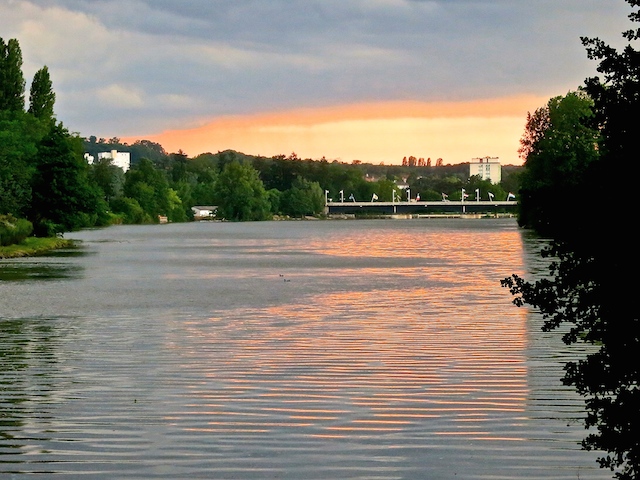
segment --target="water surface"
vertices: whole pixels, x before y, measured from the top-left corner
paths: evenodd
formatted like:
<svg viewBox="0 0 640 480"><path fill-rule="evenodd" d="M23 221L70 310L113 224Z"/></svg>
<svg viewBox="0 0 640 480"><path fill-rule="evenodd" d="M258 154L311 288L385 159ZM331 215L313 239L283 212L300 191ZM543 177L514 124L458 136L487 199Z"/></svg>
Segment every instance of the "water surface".
<svg viewBox="0 0 640 480"><path fill-rule="evenodd" d="M513 220L428 219L395 221L209 223L113 227L66 235L83 241L79 248L47 257L1 261L0 272L0 473L17 478L29 473L57 474L60 478L365 479L514 479L518 478L609 479L594 461L595 455L580 450L582 401L559 381L563 364L574 352L563 345L558 334L542 334L538 315L515 307L498 280L513 273L528 274L545 270L536 254L540 242L519 230Z"/></svg>

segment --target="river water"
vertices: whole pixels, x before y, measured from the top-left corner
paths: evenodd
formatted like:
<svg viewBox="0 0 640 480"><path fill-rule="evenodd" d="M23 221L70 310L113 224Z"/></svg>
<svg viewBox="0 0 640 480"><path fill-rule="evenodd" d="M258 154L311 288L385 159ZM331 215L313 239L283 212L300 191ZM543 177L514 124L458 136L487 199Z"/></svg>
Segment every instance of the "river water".
<svg viewBox="0 0 640 480"><path fill-rule="evenodd" d="M138 479L603 479L611 477L596 466L594 453L581 451L583 402L560 382L563 362L579 352L562 344L558 333L541 333L539 315L516 307L498 281L514 272L530 277L545 270L538 256L541 242L519 229L513 219L420 219L400 220L174 224L150 226L121 226L66 235L82 241L80 247L45 257L0 261L0 478L18 478L37 472L45 478Z"/></svg>

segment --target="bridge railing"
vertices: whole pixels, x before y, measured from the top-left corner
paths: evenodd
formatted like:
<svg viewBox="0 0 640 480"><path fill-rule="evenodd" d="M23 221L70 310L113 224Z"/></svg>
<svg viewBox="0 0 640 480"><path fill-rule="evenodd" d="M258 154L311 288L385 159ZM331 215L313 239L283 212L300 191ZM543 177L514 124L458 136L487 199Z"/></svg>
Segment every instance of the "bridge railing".
<svg viewBox="0 0 640 480"><path fill-rule="evenodd" d="M354 213L379 212L387 214L406 213L417 213L415 214L435 212L464 213L496 212L505 211L515 211L518 205L516 201L400 201L392 202L370 201L365 202L349 201L339 202L327 201L325 207L326 213Z"/></svg>

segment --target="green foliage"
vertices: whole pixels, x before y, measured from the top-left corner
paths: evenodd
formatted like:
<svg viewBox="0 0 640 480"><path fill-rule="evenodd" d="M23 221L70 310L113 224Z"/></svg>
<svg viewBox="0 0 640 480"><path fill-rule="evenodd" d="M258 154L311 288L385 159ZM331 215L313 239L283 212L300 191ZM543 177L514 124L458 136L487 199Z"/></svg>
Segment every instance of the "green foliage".
<svg viewBox="0 0 640 480"><path fill-rule="evenodd" d="M528 115L525 133L521 141L521 154L525 159L525 168L521 178L519 221L521 225L531 227L543 233L556 230L557 224L564 222L563 218L566 208L558 209L557 204L560 198L564 204L574 204L574 208L579 208L577 200L584 196L584 179L588 168L600 156L597 146L599 131L589 124L593 116L593 101L583 92L572 92L563 97L555 97L549 100L547 105Z"/></svg>
<svg viewBox="0 0 640 480"><path fill-rule="evenodd" d="M148 224L155 223L156 220L143 210L137 200L126 197L120 197L111 200L110 205L111 210L122 218L122 223L129 224Z"/></svg>
<svg viewBox="0 0 640 480"><path fill-rule="evenodd" d="M225 165L216 182L214 191L218 207L218 215L227 220L237 221L264 220L271 218L267 193L257 171L250 165L233 161Z"/></svg>
<svg viewBox="0 0 640 480"><path fill-rule="evenodd" d="M43 125L40 120L24 112L24 91L25 83L22 71L22 53L17 39L10 39L7 43L0 37L0 213L11 213L15 215L25 215L31 200L31 189L30 180L34 170L33 166L38 144L48 127Z"/></svg>
<svg viewBox="0 0 640 480"><path fill-rule="evenodd" d="M474 175L469 178L464 187L472 200L475 200L476 190L478 190L482 200L489 200L488 194L492 193L495 200L505 200L508 194L502 187L500 184L494 184L488 180L482 180L479 175Z"/></svg>
<svg viewBox="0 0 640 480"><path fill-rule="evenodd" d="M271 208L270 209L271 213L275 215L281 212L281 206L283 194L284 193L274 188L267 191L267 198Z"/></svg>
<svg viewBox="0 0 640 480"><path fill-rule="evenodd" d="M451 199L460 198L460 192L465 186L468 175L468 165L466 175L452 175L445 170L438 172L439 168L427 169L436 171L431 175L426 175L416 178L409 183L410 188L414 195L420 193L422 199L435 201L442 199L442 193L447 194Z"/></svg>
<svg viewBox="0 0 640 480"><path fill-rule="evenodd" d="M111 198L121 196L123 192L125 175L121 167L114 165L111 158L102 158L89 166L89 177L94 184L101 189L105 201L109 202Z"/></svg>
<svg viewBox="0 0 640 480"><path fill-rule="evenodd" d="M10 39L6 44L0 36L0 111L6 110L12 112L20 112L24 110L24 96L25 82L22 71L22 66L23 62L21 49L19 43L16 39Z"/></svg>
<svg viewBox="0 0 640 480"><path fill-rule="evenodd" d="M591 430L583 442L583 448L606 452L599 459L601 466L615 472L615 478L630 480L640 477L640 385L640 363L636 360L640 347L640 324L635 303L636 285L625 272L633 272L637 262L637 248L630 224L634 220L628 209L635 201L633 189L628 186L616 191L615 199L608 190L622 170L631 179L637 178L639 151L636 120L640 115L640 53L629 44L620 53L600 40L583 38L589 58L600 61L598 70L605 78L594 77L586 80L584 91L589 98L576 94L565 110L562 99L556 99L528 125L526 149L527 163L523 177L522 222L552 238L551 245L542 255L554 258L550 268L550 277L530 283L516 275L503 280L503 285L510 288L516 305L532 305L541 311L545 319L545 329L553 329L565 324L570 327L564 338L565 343L588 342L597 350L584 359L566 364L564 382L575 387L584 398L587 411L585 426ZM634 29L623 34L630 41L638 40L640 29ZM551 115L552 109L564 114L562 122L555 122ZM635 22L640 21L640 14L636 11L629 16ZM632 7L639 7L640 0L627 0ZM549 199L562 200L562 209ZM586 108L586 101L591 102L591 115ZM597 139L597 149L592 148L593 139ZM550 133L552 126L562 131Z"/></svg>
<svg viewBox="0 0 640 480"><path fill-rule="evenodd" d="M28 112L38 119L49 121L53 121L55 99L56 97L53 91L48 68L45 66L39 70L35 74L31 85L29 102L30 104Z"/></svg>
<svg viewBox="0 0 640 480"><path fill-rule="evenodd" d="M45 132L42 124L30 115L20 112L0 111L0 213L11 213L18 216L25 216L31 200L31 177L35 169L34 165L39 143Z"/></svg>
<svg viewBox="0 0 640 480"><path fill-rule="evenodd" d="M104 214L104 205L100 201L100 191L89 182L87 173L88 167L82 156L80 138L72 137L62 125L53 125L50 131L43 139L38 148L38 163L32 179L32 199L29 218L33 221L35 230L38 235L50 235L94 225L100 215Z"/></svg>
<svg viewBox="0 0 640 480"><path fill-rule="evenodd" d="M192 187L191 194L191 202L192 206L199 205L215 205L215 181L211 181L209 182L200 182L196 183L196 185Z"/></svg>
<svg viewBox="0 0 640 480"><path fill-rule="evenodd" d="M24 95L25 82L22 72L22 55L18 41L13 38L6 43L0 37L0 212L29 217L33 224L34 232L39 235L54 235L61 232L102 223L107 218L106 205L100 198L100 191L88 178L80 141L60 125L56 125L53 115L53 107L55 100L47 67L43 67L35 74L31 88L29 112L25 112Z"/></svg>
<svg viewBox="0 0 640 480"><path fill-rule="evenodd" d="M514 169L507 167L503 167L502 172L502 179L499 185L503 192L520 192L521 186L521 168Z"/></svg>
<svg viewBox="0 0 640 480"><path fill-rule="evenodd" d="M179 194L188 208L195 205L215 205L214 187L218 174L216 157L210 154L204 154L186 162L186 182L189 186L188 193L188 198L183 194L187 191L186 187L177 188Z"/></svg>
<svg viewBox="0 0 640 480"><path fill-rule="evenodd" d="M131 169L125 174L124 195L137 201L147 215L157 220L159 216L168 216L171 206L169 196L169 186L167 180L162 172L154 167L150 160L146 159L141 159L137 166Z"/></svg>
<svg viewBox="0 0 640 480"><path fill-rule="evenodd" d="M187 156L181 152L174 154L170 155L170 163L168 167L170 178L173 183L184 182L188 179L187 164Z"/></svg>
<svg viewBox="0 0 640 480"><path fill-rule="evenodd" d="M258 177L267 192L267 201L270 206L270 214L282 214L294 216L316 215L323 210L325 189L329 198L338 199L342 189L345 200L352 194L359 200L370 200L375 193L378 201L391 201L395 195L396 199L404 198L405 194L396 184L401 179L396 175L408 173L413 198L419 192L423 200L440 201L442 192L459 197L461 187L469 188L468 165L425 167L376 166L366 164L350 164L302 159L293 154L288 157L281 155L271 158L253 156L231 151L225 151L214 154L206 153L190 159L183 153L166 154L161 162L142 159L131 170L146 170L146 179L136 187L130 173L126 190L112 187L113 176L99 160L91 168L91 178L103 190L106 201L122 196L135 199L150 216L167 215L170 221L190 220L193 216L191 207L198 205L217 205L223 200L217 191L221 172L230 164L237 163L247 165L258 172ZM178 198L167 189L161 187L164 207L161 213L153 206L159 199L151 173L152 169L161 175ZM91 137L89 141L85 140L85 147L93 145L104 150L113 145L120 149L120 139L102 140ZM483 197L489 191L493 192L496 199L507 197L500 185L490 185L486 182L481 184ZM313 189L312 200L306 197L311 184L318 184ZM516 180L508 191L518 191ZM176 210L171 205L181 204L181 211ZM138 141L134 144L147 144L147 141Z"/></svg>
<svg viewBox="0 0 640 480"><path fill-rule="evenodd" d="M397 186L396 182L386 178L382 178L373 184L373 189L378 198L378 201L390 202L402 197L402 193L401 189Z"/></svg>
<svg viewBox="0 0 640 480"><path fill-rule="evenodd" d="M168 221L173 222L183 222L187 221L187 213L184 207L181 199L176 190L169 188L167 194L168 207L167 214Z"/></svg>
<svg viewBox="0 0 640 480"><path fill-rule="evenodd" d="M28 221L24 219L20 219L16 218L11 215L0 215L0 245L5 246L20 243L33 233L33 225Z"/></svg>
<svg viewBox="0 0 640 480"><path fill-rule="evenodd" d="M324 193L318 182L311 182L301 177L297 177L290 188L284 192L279 200L280 210L283 214L295 217L303 217L307 215L314 215L322 212L324 207Z"/></svg>
<svg viewBox="0 0 640 480"><path fill-rule="evenodd" d="M5 246L0 246L0 258L16 258L37 255L47 253L53 250L64 248L70 248L74 246L75 241L58 237L36 237L30 236L23 240L22 242ZM20 279L26 278L19 273L16 275L11 273L7 276L2 276L9 279L13 278Z"/></svg>

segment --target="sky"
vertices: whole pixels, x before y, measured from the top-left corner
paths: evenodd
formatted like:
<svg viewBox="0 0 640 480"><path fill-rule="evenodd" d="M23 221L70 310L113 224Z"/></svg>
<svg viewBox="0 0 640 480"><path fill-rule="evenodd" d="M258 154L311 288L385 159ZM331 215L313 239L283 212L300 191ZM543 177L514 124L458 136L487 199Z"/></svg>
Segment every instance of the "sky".
<svg viewBox="0 0 640 480"><path fill-rule="evenodd" d="M0 38L18 38L22 49L27 92L35 71L47 64L56 94L56 116L68 129L85 137L119 138L129 143L141 138L161 143L168 152L185 151L189 156L232 149L249 154L270 156L295 153L302 158L394 164L411 155L455 164L486 156L498 157L503 164L522 164L517 152L527 113L545 105L549 98L575 90L590 76L596 75L596 63L587 59L580 36L597 37L614 46L623 45L621 32L630 28L630 8L624 0L28 0L0 0Z"/></svg>

